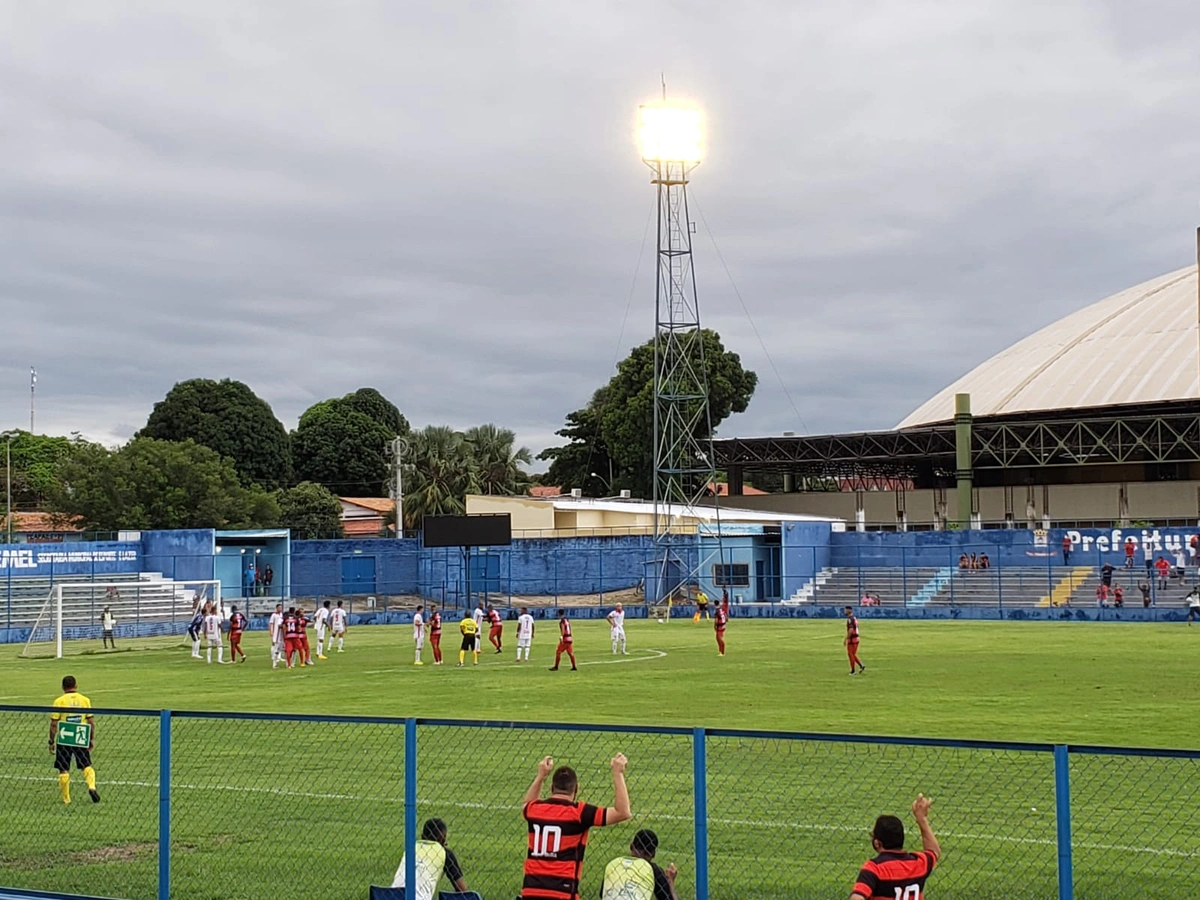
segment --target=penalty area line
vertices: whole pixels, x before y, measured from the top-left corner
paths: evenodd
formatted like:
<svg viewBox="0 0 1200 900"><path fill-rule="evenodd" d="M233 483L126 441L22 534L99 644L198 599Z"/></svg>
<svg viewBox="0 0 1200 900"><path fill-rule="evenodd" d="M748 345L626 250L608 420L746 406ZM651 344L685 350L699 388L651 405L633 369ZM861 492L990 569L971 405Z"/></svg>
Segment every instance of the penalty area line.
<svg viewBox="0 0 1200 900"><path fill-rule="evenodd" d="M669 654L665 651L654 649L646 649L642 651L635 651L638 655L631 655L610 660L592 660L579 662L577 666L608 665L652 661L664 658ZM483 667L489 670L504 669L533 668L532 660L527 663L501 662L488 664ZM392 668L369 670L363 670L360 674L365 675L390 674L415 668L412 664L402 664ZM431 667L431 663L426 663L425 668ZM456 665L449 668L457 668Z"/></svg>

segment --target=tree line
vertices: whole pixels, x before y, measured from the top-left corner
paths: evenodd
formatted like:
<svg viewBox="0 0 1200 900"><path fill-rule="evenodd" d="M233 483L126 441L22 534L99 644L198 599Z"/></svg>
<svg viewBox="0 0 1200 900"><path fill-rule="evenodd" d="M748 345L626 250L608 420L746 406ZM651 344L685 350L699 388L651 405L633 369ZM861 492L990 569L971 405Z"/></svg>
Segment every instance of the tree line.
<svg viewBox="0 0 1200 900"><path fill-rule="evenodd" d="M389 497L394 475L393 440L401 437L407 446L403 458L404 528L414 529L425 515L463 513L467 494L521 495L536 481L601 497L625 490L647 498L653 489L653 341L635 348L586 406L569 414L559 434L566 442L539 455L551 465L540 479L525 470L534 461L529 449L517 446L513 431L489 423L461 431L441 424L414 430L397 406L372 387L309 406L290 434L268 404L243 383L232 380L193 379L177 383L152 410L144 427L126 444L111 449L80 438L11 433L13 509L40 509L85 530L287 527L298 537L336 536L341 530L341 497ZM702 344L713 427L733 412L745 411L756 385L756 374L743 368L737 354L725 350L716 332L704 331Z"/></svg>

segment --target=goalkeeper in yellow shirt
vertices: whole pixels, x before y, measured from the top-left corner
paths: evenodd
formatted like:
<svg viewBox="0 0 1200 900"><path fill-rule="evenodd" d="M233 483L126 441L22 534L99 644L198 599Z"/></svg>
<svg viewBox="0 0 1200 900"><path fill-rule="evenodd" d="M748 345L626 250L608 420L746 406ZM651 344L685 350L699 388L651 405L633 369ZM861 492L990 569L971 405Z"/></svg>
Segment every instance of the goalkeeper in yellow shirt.
<svg viewBox="0 0 1200 900"><path fill-rule="evenodd" d="M478 666L479 647L476 641L479 625L469 614L461 620L459 625L460 631L463 636L459 654L459 661L456 667L464 667L466 653L471 651L473 658L473 664Z"/></svg>
<svg viewBox="0 0 1200 900"><path fill-rule="evenodd" d="M91 753L94 746L94 716L80 711L91 709L92 705L89 699L77 691L76 679L69 675L62 679L63 694L53 701L53 707L59 710L50 715L49 750L55 754L55 767L64 804L70 804L70 769L72 758L83 773L88 787L88 793L94 803L100 802L100 796L96 789L96 774L92 766Z"/></svg>

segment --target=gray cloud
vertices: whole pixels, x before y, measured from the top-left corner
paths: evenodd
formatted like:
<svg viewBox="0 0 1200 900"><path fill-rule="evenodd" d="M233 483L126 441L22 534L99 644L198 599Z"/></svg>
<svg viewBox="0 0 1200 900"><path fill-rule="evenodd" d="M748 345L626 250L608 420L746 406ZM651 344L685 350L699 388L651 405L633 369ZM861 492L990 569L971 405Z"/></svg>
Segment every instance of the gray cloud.
<svg viewBox="0 0 1200 900"><path fill-rule="evenodd" d="M621 326L652 193L633 144L634 107L654 97L662 69L672 92L706 108L708 157L693 179L702 222L695 241L703 316L761 377L751 409L722 426L722 434L886 428L946 383L1018 338L1082 305L1193 260L1200 130L1192 111L1200 80L1194 52L1200 29L1186 3L1060 3L1002 0L950 6L931 0L859 4L531 2L494 4L78 4L57 8L5 3L11 26L0 39L0 305L0 418L13 425L27 421L28 364L39 366L39 430L78 431L112 442L129 436L174 381L195 376L242 378L290 425L309 403L368 384L384 390L415 424L501 422L537 450L608 375L615 357L652 333L653 259L647 247L622 341ZM801 415L798 421L719 262L710 232Z"/></svg>

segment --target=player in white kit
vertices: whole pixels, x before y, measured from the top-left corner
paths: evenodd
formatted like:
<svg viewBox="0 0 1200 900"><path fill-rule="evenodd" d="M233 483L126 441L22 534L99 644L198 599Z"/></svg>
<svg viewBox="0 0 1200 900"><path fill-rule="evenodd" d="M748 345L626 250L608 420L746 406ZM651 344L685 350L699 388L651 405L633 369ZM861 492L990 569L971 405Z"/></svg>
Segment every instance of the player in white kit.
<svg viewBox="0 0 1200 900"><path fill-rule="evenodd" d="M282 604L277 604L275 610L269 618L269 630L271 641L271 651L272 669L277 668L278 663L284 656L284 642Z"/></svg>
<svg viewBox="0 0 1200 900"><path fill-rule="evenodd" d="M625 614L621 603L617 603L615 609L606 617L610 625L610 635L613 654L617 654L619 646L621 655L627 655L625 630L623 626Z"/></svg>
<svg viewBox="0 0 1200 900"><path fill-rule="evenodd" d="M322 607L318 608L314 615L314 622L317 638L317 659L322 660L327 658L324 654L324 644L326 632L326 627L330 617L330 601L326 600Z"/></svg>
<svg viewBox="0 0 1200 900"><path fill-rule="evenodd" d="M413 636L415 647L415 666L424 666L421 658L425 637L425 626L423 614L424 609L423 605L419 605L416 610L413 616Z"/></svg>
<svg viewBox="0 0 1200 900"><path fill-rule="evenodd" d="M522 607L517 622L517 661L522 662L522 648L524 652L524 661L528 661L532 639L534 635L534 619L529 613L527 608Z"/></svg>
<svg viewBox="0 0 1200 900"><path fill-rule="evenodd" d="M475 641L475 652L478 653L481 647L483 624L486 617L486 613L483 601L479 601L478 605L472 613L472 617L476 624Z"/></svg>
<svg viewBox="0 0 1200 900"><path fill-rule="evenodd" d="M332 648L333 638L337 637L338 645L337 653L343 652L344 636L347 630L348 619L346 611L342 607L342 602L340 599L330 615L331 629L330 647Z"/></svg>
<svg viewBox="0 0 1200 900"><path fill-rule="evenodd" d="M215 645L218 655L218 663L223 665L223 648L221 622L221 617L215 612L211 612L204 618L204 632L206 640L207 656L207 663L212 664L212 652Z"/></svg>

